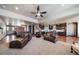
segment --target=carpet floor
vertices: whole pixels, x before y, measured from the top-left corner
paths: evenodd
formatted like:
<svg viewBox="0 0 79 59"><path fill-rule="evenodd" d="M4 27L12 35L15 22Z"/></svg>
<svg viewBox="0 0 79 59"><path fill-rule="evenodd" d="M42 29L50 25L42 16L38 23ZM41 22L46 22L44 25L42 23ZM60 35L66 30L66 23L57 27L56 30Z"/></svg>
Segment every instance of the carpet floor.
<svg viewBox="0 0 79 59"><path fill-rule="evenodd" d="M71 44L66 43L61 41L57 41L56 43L48 42L50 41L43 40L43 38L39 38L33 37L29 43L28 41L28 44L22 49L12 49L8 48L6 44L3 44L3 46L0 42L0 55L72 55L74 54L70 53L70 50Z"/></svg>

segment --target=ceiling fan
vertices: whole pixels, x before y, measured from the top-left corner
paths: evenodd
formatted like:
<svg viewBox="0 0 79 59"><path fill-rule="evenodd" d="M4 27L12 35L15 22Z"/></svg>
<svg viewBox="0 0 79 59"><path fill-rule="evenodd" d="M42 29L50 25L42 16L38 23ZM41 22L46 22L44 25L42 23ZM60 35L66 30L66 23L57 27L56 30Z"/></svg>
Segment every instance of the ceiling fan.
<svg viewBox="0 0 79 59"><path fill-rule="evenodd" d="M47 13L47 11L42 11L41 13L40 8L40 6L38 4L37 9L37 11L36 12L32 12L30 13L35 14L35 17L42 17L44 16L42 15Z"/></svg>

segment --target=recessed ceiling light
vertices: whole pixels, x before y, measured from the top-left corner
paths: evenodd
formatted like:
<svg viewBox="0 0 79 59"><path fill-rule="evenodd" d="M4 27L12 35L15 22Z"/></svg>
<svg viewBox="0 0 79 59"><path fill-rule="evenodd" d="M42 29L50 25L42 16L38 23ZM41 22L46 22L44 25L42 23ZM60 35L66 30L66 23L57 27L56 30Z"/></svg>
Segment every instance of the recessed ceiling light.
<svg viewBox="0 0 79 59"><path fill-rule="evenodd" d="M17 10L20 8L16 7L14 8Z"/></svg>
<svg viewBox="0 0 79 59"><path fill-rule="evenodd" d="M61 5L64 7L64 4Z"/></svg>

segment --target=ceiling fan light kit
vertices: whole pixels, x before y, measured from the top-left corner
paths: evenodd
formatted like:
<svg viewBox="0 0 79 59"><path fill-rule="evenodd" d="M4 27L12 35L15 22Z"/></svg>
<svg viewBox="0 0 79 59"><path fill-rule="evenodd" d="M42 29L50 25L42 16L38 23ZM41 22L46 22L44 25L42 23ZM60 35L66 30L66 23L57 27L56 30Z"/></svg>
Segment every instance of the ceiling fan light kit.
<svg viewBox="0 0 79 59"><path fill-rule="evenodd" d="M40 6L38 4L37 9L37 11L36 12L32 12L32 14L36 14L35 17L43 17L43 14L46 14L48 12L46 11L41 12L40 10Z"/></svg>

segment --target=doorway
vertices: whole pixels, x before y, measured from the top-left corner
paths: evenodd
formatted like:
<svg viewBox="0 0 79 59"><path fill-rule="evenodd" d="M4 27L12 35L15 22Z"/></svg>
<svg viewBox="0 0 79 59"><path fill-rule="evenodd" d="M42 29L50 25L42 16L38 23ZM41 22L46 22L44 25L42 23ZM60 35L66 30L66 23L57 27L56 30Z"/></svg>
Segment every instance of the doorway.
<svg viewBox="0 0 79 59"><path fill-rule="evenodd" d="M76 22L72 22L74 23L69 23L67 26L67 36L72 36L77 37L77 35L78 29L77 31L78 27L78 23Z"/></svg>

